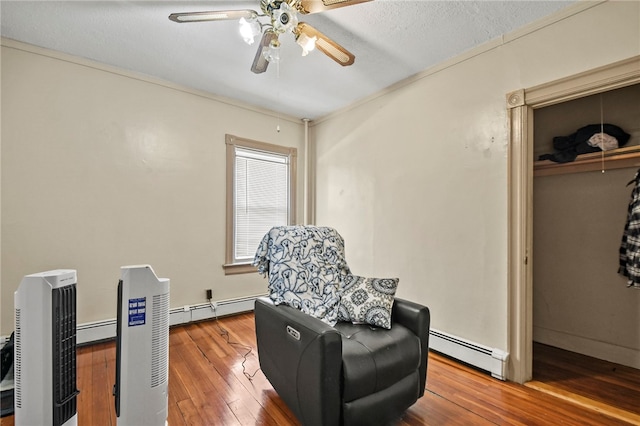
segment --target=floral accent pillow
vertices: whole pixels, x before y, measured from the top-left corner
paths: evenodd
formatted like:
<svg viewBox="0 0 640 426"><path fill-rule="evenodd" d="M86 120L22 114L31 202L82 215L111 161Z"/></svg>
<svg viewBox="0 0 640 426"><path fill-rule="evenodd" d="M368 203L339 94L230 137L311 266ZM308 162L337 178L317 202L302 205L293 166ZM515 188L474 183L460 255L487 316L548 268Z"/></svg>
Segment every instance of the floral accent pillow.
<svg viewBox="0 0 640 426"><path fill-rule="evenodd" d="M391 329L391 315L393 303L399 280L398 278L389 279L367 278L350 274L345 276L343 283L341 300L338 312L338 320L343 321L349 321L355 323L364 323L388 329Z"/></svg>

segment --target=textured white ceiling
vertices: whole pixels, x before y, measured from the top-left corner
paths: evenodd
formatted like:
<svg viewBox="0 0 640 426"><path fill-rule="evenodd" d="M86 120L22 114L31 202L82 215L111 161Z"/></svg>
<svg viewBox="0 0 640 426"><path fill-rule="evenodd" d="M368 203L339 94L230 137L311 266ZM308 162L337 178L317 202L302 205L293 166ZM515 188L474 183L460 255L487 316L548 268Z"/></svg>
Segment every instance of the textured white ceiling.
<svg viewBox="0 0 640 426"><path fill-rule="evenodd" d="M316 14L300 16L300 21L306 21L357 55L353 66L342 67L317 50L303 58L291 34L281 36L281 61L279 67L271 64L267 72L258 75L249 71L258 45L248 46L239 35L237 22L230 21L177 24L167 18L170 13L229 9L259 9L259 0L249 1L2 1L0 7L2 36L160 78L175 83L263 107L299 118L318 118L377 92L397 82L481 44L563 9L575 1L428 1L377 0Z"/></svg>

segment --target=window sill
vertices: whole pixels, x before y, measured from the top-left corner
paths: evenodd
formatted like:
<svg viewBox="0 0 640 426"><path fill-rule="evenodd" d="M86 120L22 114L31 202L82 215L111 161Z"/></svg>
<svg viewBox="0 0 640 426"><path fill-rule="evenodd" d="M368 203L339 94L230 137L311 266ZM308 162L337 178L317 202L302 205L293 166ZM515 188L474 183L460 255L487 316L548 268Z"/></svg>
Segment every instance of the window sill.
<svg viewBox="0 0 640 426"><path fill-rule="evenodd" d="M225 271L225 275L245 274L248 273L257 273L257 267L253 266L250 262L245 263L223 264L223 268Z"/></svg>

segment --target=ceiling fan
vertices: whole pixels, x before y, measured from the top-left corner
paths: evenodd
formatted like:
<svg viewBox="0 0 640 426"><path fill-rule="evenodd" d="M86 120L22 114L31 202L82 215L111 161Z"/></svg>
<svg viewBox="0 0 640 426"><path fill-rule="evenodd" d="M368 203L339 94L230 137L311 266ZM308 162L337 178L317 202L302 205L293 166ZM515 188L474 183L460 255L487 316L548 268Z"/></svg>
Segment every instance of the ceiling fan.
<svg viewBox="0 0 640 426"><path fill-rule="evenodd" d="M231 20L239 20L241 34L247 44L253 44L255 36L263 34L251 68L253 73L262 73L266 71L269 62L277 62L279 58L279 35L292 32L296 41L302 48L304 56L316 47L325 54L341 65L346 66L353 64L355 56L343 47L307 23L298 21L298 14L310 14L370 1L372 0L260 0L261 13L250 9L176 13L169 15L170 20L180 23Z"/></svg>

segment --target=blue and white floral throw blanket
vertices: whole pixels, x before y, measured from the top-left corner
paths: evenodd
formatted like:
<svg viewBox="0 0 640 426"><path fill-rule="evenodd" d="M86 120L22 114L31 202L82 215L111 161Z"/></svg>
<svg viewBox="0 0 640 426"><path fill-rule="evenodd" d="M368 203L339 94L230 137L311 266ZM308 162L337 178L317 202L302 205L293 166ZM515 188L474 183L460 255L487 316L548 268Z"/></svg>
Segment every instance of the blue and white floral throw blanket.
<svg viewBox="0 0 640 426"><path fill-rule="evenodd" d="M350 271L345 259L343 238L333 228L310 226L279 226L273 228L264 236L256 253L253 263L261 274L268 275L268 287L270 296L275 304L286 304L292 306L333 326L337 322L340 303L340 287L343 279Z"/></svg>

